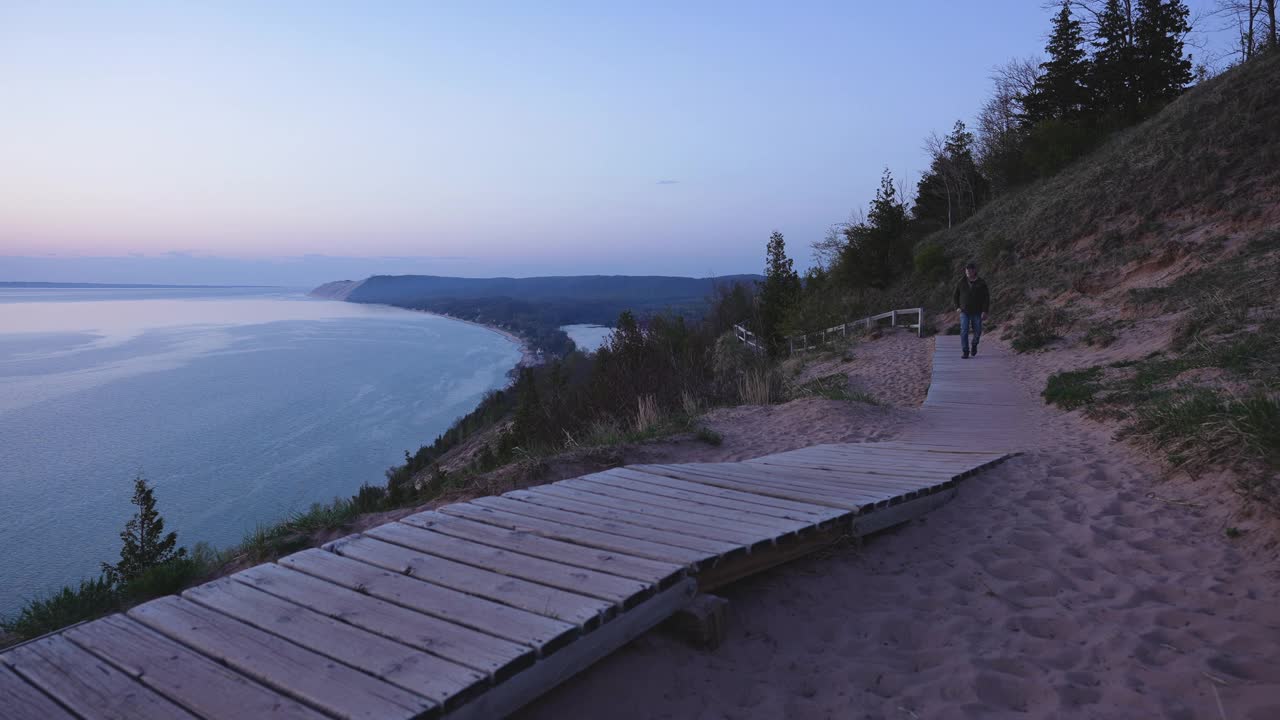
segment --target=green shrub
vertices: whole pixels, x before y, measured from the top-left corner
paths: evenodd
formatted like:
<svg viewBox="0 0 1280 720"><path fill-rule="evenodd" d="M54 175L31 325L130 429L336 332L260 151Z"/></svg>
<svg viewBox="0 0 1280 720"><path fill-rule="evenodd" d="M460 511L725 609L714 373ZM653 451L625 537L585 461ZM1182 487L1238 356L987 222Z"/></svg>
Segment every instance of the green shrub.
<svg viewBox="0 0 1280 720"><path fill-rule="evenodd" d="M723 436L718 432L705 426L700 426L695 432L695 437L700 441L712 446L720 446L723 442Z"/></svg>
<svg viewBox="0 0 1280 720"><path fill-rule="evenodd" d="M1090 325L1085 334L1084 341L1087 345L1103 348L1110 346L1116 341L1117 337L1115 330L1116 326L1114 322L1102 321Z"/></svg>
<svg viewBox="0 0 1280 720"><path fill-rule="evenodd" d="M934 242L927 242L918 246L913 258L914 269L917 275L929 281L934 282L941 280L950 274L951 262L942 245Z"/></svg>
<svg viewBox="0 0 1280 720"><path fill-rule="evenodd" d="M76 588L68 586L55 593L34 599L27 603L15 617L0 622L0 629L27 640L65 627L69 625L103 616L118 609L120 600L113 582L105 574L97 578L81 581Z"/></svg>
<svg viewBox="0 0 1280 720"><path fill-rule="evenodd" d="M848 376L838 373L821 377L808 382L796 389L795 395L799 397L816 396L834 400L858 402L875 405L880 404L871 395L851 389Z"/></svg>
<svg viewBox="0 0 1280 720"><path fill-rule="evenodd" d="M138 603L159 597L177 593L193 584L211 570L210 556L202 557L184 556L153 567L149 568L136 578L120 588L119 593L122 600L132 603Z"/></svg>
<svg viewBox="0 0 1280 720"><path fill-rule="evenodd" d="M1061 337L1061 333L1069 323L1067 314L1062 309L1039 306L1025 312L1014 327L1011 348L1020 353L1042 348L1051 342Z"/></svg>
<svg viewBox="0 0 1280 720"><path fill-rule="evenodd" d="M1098 382L1102 374L1101 367L1093 367L1088 369L1055 373L1049 378L1045 389L1042 393L1046 403L1057 405L1066 410L1071 410L1093 402L1095 395L1101 388Z"/></svg>

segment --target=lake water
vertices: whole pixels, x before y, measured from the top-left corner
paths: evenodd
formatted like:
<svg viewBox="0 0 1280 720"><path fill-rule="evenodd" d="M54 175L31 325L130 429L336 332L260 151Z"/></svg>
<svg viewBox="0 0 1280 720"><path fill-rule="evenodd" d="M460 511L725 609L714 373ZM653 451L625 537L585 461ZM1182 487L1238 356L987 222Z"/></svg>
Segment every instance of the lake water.
<svg viewBox="0 0 1280 720"><path fill-rule="evenodd" d="M566 332L582 352L593 352L606 344L613 332L614 328L590 324L563 325L560 329Z"/></svg>
<svg viewBox="0 0 1280 720"><path fill-rule="evenodd" d="M250 530L318 502L353 494L363 482L382 483L386 467L403 461L403 452L429 443L457 417L471 411L486 391L503 385L520 356L519 347L495 332L444 318L392 308L311 299L298 292L251 289L99 290L0 290L0 548L0 615L14 612L25 599L97 573L100 562L118 560L119 533L134 509L130 502L132 479L140 470L155 486L159 509L184 546L203 540L222 548L236 543Z"/></svg>

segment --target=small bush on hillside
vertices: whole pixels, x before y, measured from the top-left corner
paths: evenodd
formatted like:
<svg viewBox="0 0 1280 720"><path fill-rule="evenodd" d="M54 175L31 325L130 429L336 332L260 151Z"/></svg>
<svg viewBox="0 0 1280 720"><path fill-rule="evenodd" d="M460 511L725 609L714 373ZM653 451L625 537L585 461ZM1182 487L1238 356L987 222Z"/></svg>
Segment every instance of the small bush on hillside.
<svg viewBox="0 0 1280 720"><path fill-rule="evenodd" d="M950 273L951 261L942 245L937 243L929 242L918 246L913 257L913 263L916 274L928 281L935 282L942 280Z"/></svg>
<svg viewBox="0 0 1280 720"><path fill-rule="evenodd" d="M1248 315L1248 299L1238 294L1215 288L1202 293L1194 300L1184 316L1175 325L1173 334L1175 345L1182 346L1202 335L1227 334L1238 330L1245 322Z"/></svg>
<svg viewBox="0 0 1280 720"><path fill-rule="evenodd" d="M1084 337L1084 341L1087 345L1103 348L1110 346L1118 339L1115 331L1116 327L1115 323L1108 321L1094 322L1089 326Z"/></svg>
<svg viewBox="0 0 1280 720"><path fill-rule="evenodd" d="M0 622L0 628L24 639L34 638L75 623L103 616L119 609L119 600L115 586L111 579L104 575L97 578L81 581L77 587L68 586L55 593L33 599L25 605L15 617Z"/></svg>
<svg viewBox="0 0 1280 720"><path fill-rule="evenodd" d="M1026 311L1014 327L1011 347L1017 352L1021 353L1039 349L1058 339L1069 323L1067 314L1061 309L1041 306Z"/></svg>
<svg viewBox="0 0 1280 720"><path fill-rule="evenodd" d="M700 426L695 433L695 437L700 441L712 446L720 446L723 442L723 436L718 432L705 426Z"/></svg>
<svg viewBox="0 0 1280 720"><path fill-rule="evenodd" d="M149 568L132 581L121 588L120 593L122 601L133 603L143 602L147 600L177 593L193 584L210 571L216 556L206 547L200 556L185 556L176 558L166 563Z"/></svg>
<svg viewBox="0 0 1280 720"><path fill-rule="evenodd" d="M1055 373L1049 378L1045 389L1042 393L1046 403L1057 405L1066 410L1071 410L1093 402L1094 397L1101 388L1098 382L1102 374L1100 366L1087 369Z"/></svg>
<svg viewBox="0 0 1280 720"><path fill-rule="evenodd" d="M804 397L815 396L835 400L858 402L875 405L880 404L871 395L851 389L849 378L845 374L836 373L815 379L797 388L794 394L798 397Z"/></svg>

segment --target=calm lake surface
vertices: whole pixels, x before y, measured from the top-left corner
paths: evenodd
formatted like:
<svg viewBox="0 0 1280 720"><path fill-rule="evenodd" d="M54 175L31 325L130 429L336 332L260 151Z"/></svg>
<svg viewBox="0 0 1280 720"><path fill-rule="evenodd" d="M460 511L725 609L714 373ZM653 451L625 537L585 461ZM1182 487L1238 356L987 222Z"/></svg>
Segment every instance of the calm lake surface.
<svg viewBox="0 0 1280 720"><path fill-rule="evenodd" d="M565 325L560 328L568 334L578 348L584 352L593 352L606 344L613 332L614 328L590 324Z"/></svg>
<svg viewBox="0 0 1280 720"><path fill-rule="evenodd" d="M153 483L167 530L178 530L181 545L204 540L220 548L237 543L249 530L320 502L354 493L363 482L382 483L384 469L403 460L403 451L429 443L457 417L471 410L486 391L507 384L507 372L521 358L518 346L494 332L444 318L390 308L311 299L298 292L256 289L0 290L0 548L0 615L12 613L27 599L97 573L101 562L118 560L119 533L134 509L130 502L132 478L140 471Z"/></svg>

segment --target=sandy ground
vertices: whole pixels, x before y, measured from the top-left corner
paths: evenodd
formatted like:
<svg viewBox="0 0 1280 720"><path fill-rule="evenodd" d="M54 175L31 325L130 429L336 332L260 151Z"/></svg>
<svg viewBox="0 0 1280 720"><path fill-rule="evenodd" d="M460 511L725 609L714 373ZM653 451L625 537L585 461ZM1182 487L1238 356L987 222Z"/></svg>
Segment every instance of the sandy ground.
<svg viewBox="0 0 1280 720"><path fill-rule="evenodd" d="M1134 449L1111 441L1109 429L1042 405L1036 395L1044 361L1018 358L1015 373L1045 441L1020 457L964 482L955 500L916 522L869 539L860 547L837 547L721 590L730 601L730 633L717 651L699 651L662 632L649 633L520 712L521 720L552 718L1003 718L1280 718L1280 571L1274 539L1263 538L1265 526L1235 541L1225 536L1222 503L1202 486L1161 482L1157 468ZM887 436L910 421L910 410L856 408L841 417L808 400L761 410L722 411L709 420L725 434L724 457L735 458L742 443L759 443L757 455L794 443ZM845 427L859 421L884 424L884 429Z"/></svg>
<svg viewBox="0 0 1280 720"><path fill-rule="evenodd" d="M928 389L931 365L932 342L918 337L913 330L885 330L879 338L858 340L839 352L814 352L800 356L788 364L795 374L793 382L801 384L836 373L847 375L852 389L866 393L879 402L898 407L917 407L923 403Z"/></svg>

